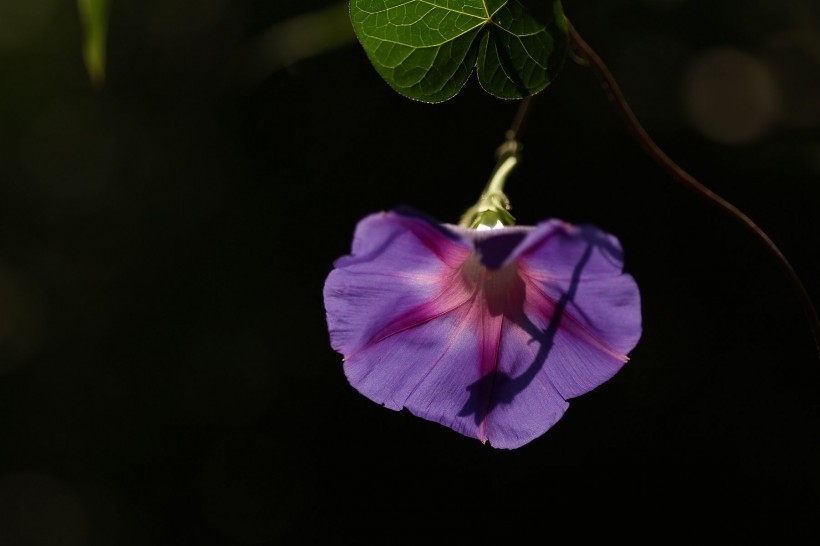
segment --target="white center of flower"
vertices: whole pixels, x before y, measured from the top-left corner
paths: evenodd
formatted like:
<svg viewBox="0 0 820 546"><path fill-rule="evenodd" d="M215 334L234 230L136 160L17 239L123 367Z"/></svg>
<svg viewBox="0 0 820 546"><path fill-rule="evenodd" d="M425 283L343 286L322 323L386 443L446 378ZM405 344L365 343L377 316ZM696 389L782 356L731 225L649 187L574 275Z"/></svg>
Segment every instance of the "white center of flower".
<svg viewBox="0 0 820 546"><path fill-rule="evenodd" d="M506 226L500 221L502 220L497 219L495 224L491 226L489 225L483 224L479 224L476 228L477 231L482 231L496 229L503 228Z"/></svg>

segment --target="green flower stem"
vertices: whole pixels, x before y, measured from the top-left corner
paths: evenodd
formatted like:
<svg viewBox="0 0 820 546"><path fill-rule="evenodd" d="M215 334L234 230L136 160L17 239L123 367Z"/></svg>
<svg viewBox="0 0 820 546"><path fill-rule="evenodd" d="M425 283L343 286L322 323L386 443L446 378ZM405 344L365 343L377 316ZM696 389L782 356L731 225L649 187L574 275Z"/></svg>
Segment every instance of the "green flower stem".
<svg viewBox="0 0 820 546"><path fill-rule="evenodd" d="M504 192L504 186L509 175L520 161L520 154L521 144L513 138L506 141L498 150L499 159L493 172L487 184L477 202L462 215L458 225L473 229L498 227L500 225L506 226L515 224L515 218L509 213L510 205L509 200Z"/></svg>
<svg viewBox="0 0 820 546"><path fill-rule="evenodd" d="M529 96L521 100L511 126L506 132L506 140L496 151L498 161L489 181L476 204L467 210L462 216L459 222L460 226L472 229L477 229L482 226L492 228L500 225L511 225L515 224L515 218L509 213L510 205L509 200L504 192L504 186L509 175L521 160L521 152L522 146L520 139L527 119L531 110L533 97Z"/></svg>

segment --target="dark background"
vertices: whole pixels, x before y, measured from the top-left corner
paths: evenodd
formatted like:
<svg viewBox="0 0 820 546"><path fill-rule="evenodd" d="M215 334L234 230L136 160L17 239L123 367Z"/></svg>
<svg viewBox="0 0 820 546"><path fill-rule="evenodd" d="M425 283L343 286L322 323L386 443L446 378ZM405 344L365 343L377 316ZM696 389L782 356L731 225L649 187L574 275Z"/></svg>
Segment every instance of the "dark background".
<svg viewBox="0 0 820 546"><path fill-rule="evenodd" d="M90 84L80 56L81 30L73 0L0 1L0 544L46 546L464 543L486 538L503 544L573 539L684 540L755 540L802 545L820 537L820 361L797 297L770 254L735 221L678 184L636 144L592 71L569 61L553 85L537 97L525 137L524 161L507 188L520 224L552 217L595 224L619 237L644 299L644 335L621 374L573 403L564 418L543 436L515 451L499 451L433 423L375 406L346 383L339 356L329 347L321 291L334 259L346 253L358 218L404 203L452 223L478 197L517 105L486 96L473 78L453 101L431 106L400 97L381 80L350 33L342 8L315 19L291 19L338 3L300 0L112 0L107 82L99 89ZM740 207L779 244L817 303L820 290L820 5L813 0L666 0L566 0L564 11L609 65L646 128L669 155L702 182Z"/></svg>

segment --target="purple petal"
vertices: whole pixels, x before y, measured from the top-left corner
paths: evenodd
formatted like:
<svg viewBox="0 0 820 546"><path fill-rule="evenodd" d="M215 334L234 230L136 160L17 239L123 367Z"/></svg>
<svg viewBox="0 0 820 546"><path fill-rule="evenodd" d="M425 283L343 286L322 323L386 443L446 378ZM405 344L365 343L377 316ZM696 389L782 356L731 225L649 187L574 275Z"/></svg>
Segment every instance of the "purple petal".
<svg viewBox="0 0 820 546"><path fill-rule="evenodd" d="M622 253L618 240L591 226L574 227L553 219L532 228L506 228L482 233L452 226L446 228L416 215L384 213L366 217L357 227L352 254L337 261L325 284L324 294L332 346L344 356L344 370L351 384L370 399L396 410L406 407L410 412L500 448L516 448L542 434L557 422L568 407L567 399L587 392L610 378L622 367L641 334L640 298L633 278L622 273Z"/></svg>
<svg viewBox="0 0 820 546"><path fill-rule="evenodd" d="M627 355L637 344L642 332L640 295L634 279L622 271L622 251L617 239L591 226L571 226L549 221L541 225L522 242L518 260L528 285L527 315L533 323L526 329L543 337L548 335L553 346L544 370L558 391L567 399L586 393L612 377L628 359Z"/></svg>
<svg viewBox="0 0 820 546"><path fill-rule="evenodd" d="M437 297L441 291L442 279L450 275L469 254L470 249L467 243L457 238L448 237L437 226L421 219L386 212L368 216L358 224L354 237L352 255L340 258L325 282L324 298L332 347L347 358L373 339L393 318L402 316Z"/></svg>

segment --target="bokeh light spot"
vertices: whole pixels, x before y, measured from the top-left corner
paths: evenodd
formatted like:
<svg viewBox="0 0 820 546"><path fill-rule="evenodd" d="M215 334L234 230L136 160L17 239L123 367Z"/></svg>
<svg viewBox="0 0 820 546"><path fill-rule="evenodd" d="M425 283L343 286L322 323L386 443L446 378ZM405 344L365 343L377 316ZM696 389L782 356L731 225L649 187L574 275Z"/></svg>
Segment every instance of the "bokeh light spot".
<svg viewBox="0 0 820 546"><path fill-rule="evenodd" d="M735 49L722 48L709 51L692 61L685 76L684 91L684 104L689 122L708 138L724 144L743 144L762 138L778 118L781 109L779 92L772 74L765 65L750 55Z"/></svg>

